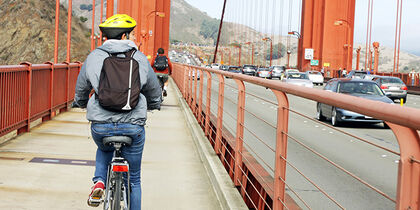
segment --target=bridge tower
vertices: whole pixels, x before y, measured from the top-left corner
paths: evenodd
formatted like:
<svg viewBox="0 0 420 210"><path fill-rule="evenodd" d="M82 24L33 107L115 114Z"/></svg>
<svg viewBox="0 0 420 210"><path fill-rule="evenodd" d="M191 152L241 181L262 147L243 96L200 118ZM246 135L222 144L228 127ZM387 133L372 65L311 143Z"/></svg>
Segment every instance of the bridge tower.
<svg viewBox="0 0 420 210"><path fill-rule="evenodd" d="M302 70L315 69L319 70L323 67L331 69L343 69L352 70L353 44L354 25L355 5L355 0L302 0L302 7L301 38L299 38L298 53L298 68ZM313 51L313 57L311 55Z"/></svg>
<svg viewBox="0 0 420 210"><path fill-rule="evenodd" d="M137 21L136 34L136 44L139 45L139 49L149 58L149 62L153 58L156 53L158 48L162 47L165 51L166 55L169 48L169 34L170 12L170 0L118 0L118 13L127 14L131 16ZM109 13L113 15L113 12Z"/></svg>

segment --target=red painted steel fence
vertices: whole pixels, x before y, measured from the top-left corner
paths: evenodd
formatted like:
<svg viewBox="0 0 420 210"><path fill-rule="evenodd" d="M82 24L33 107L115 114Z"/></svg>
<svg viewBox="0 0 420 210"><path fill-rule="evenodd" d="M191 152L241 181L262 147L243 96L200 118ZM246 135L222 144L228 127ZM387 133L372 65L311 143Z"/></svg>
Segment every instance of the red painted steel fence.
<svg viewBox="0 0 420 210"><path fill-rule="evenodd" d="M55 110L65 111L70 103L73 99L78 74L82 64L78 62L76 63L70 63L54 64L50 63L42 64L37 64L23 63L20 65L0 66L0 137L14 130L18 130L18 133L29 131L30 123L38 119L48 120L55 115Z"/></svg>
<svg viewBox="0 0 420 210"><path fill-rule="evenodd" d="M319 194L311 194L315 203L329 202L332 209L344 209L343 200L335 199L337 192L329 192L328 187L317 183L317 179L312 178L312 171L304 170L292 160L297 158L291 154L288 148L293 145L299 145L301 149L324 162L362 186L371 191L381 199L398 209L420 209L420 140L418 132L420 128L420 110L389 104L321 90L289 85L276 81L269 80L206 68L178 64L174 64L173 78L204 132L245 201L249 208L256 209L312 209L311 204L307 199L308 192L296 189L290 179L286 179L286 172L302 179L297 183L306 182ZM351 137L355 141L396 157L398 165L398 174L395 178L396 191L383 190L358 176L360 172L357 168L347 169L341 166L341 160L330 159L321 151L316 151L316 145L311 145L302 141L298 135L290 133L290 117L296 118L300 117L307 121L313 121L342 136ZM386 121L396 138L400 151L393 150L319 121L297 111L289 105L289 98L293 96L331 105ZM263 118L264 113L255 113L248 104L252 99L267 104L275 110L271 115L276 115L275 123ZM271 101L246 89L251 85L263 87L271 90L277 101ZM274 140L270 144L270 139L265 139L252 127L258 127L263 124L272 130ZM380 178L381 172L376 173L369 180ZM272 161L263 157L268 154L274 157ZM251 125L251 119L259 121L256 125ZM257 142L251 145L250 136ZM227 82L224 78L231 78L234 82ZM200 75L200 80L195 77L190 75ZM349 186L343 185L344 192ZM262 150L254 145L259 144ZM230 105L230 112L226 107Z"/></svg>

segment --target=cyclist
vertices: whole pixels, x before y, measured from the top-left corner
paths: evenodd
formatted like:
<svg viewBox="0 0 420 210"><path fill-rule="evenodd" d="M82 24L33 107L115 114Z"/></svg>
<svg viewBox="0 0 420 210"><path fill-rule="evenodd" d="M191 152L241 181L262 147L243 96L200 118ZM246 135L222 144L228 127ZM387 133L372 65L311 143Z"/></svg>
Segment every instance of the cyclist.
<svg viewBox="0 0 420 210"><path fill-rule="evenodd" d="M159 48L156 56L152 61L151 63L152 67L155 71L158 76L161 76L164 84L163 89L163 96L167 96L168 76L169 75L171 75L172 69L172 64L168 57L164 55L164 50L163 48Z"/></svg>
<svg viewBox="0 0 420 210"><path fill-rule="evenodd" d="M102 45L90 53L84 62L78 77L75 92L75 100L71 106L76 107L87 108L87 118L91 123L91 132L93 139L97 146L96 157L96 167L93 179L94 184L90 197L102 197L107 179L107 167L113 156L113 148L106 146L102 143L102 138L108 136L115 136L122 135L132 137L132 145L127 147L123 147L122 152L123 156L127 159L130 165L129 169L131 186L130 209L135 210L141 209L141 194L140 175L142 155L145 139L145 132L144 128L147 110L160 109L160 104L161 90L156 75L150 65L145 55L137 50L136 44L134 43L135 37L133 29L136 27L136 21L128 15L118 14L109 18L99 26L101 31L107 39ZM132 50L131 56L138 64L138 68L141 91L138 95L138 102L131 111L121 112L110 111L99 104L98 87L102 78L100 79L101 71L104 71L104 60L113 55L125 57L123 53ZM88 198L88 205L96 207L99 203L90 202ZM96 93L89 98L92 88Z"/></svg>

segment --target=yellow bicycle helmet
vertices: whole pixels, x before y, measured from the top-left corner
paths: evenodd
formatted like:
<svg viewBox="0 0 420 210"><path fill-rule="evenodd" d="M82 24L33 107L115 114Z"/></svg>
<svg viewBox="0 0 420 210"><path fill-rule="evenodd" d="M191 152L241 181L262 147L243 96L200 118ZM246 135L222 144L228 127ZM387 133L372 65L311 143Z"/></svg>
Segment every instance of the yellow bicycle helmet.
<svg viewBox="0 0 420 210"><path fill-rule="evenodd" d="M99 25L99 27L103 34L109 39L121 39L121 36L126 33L130 33L136 26L136 21L131 17L125 14L117 14L112 16Z"/></svg>

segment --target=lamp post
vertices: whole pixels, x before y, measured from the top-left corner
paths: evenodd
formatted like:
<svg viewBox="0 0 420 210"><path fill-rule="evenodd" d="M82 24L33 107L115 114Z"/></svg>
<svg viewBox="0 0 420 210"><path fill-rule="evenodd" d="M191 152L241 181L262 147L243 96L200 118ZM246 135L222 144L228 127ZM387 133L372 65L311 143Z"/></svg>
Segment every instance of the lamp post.
<svg viewBox="0 0 420 210"><path fill-rule="evenodd" d="M150 18L151 18L153 14L159 17L163 18L165 17L165 13L163 12L155 11L151 11L146 17L146 30L148 31L142 31L142 34L144 46L144 54L147 54L148 44L149 37L152 36L152 31L149 30L149 26ZM147 35L148 34L150 35Z"/></svg>
<svg viewBox="0 0 420 210"><path fill-rule="evenodd" d="M300 43L301 35L299 32L295 31L291 31L287 33L290 35L295 35L298 39ZM290 56L291 52L289 49L287 52L287 66L289 69L290 65L289 67L290 61ZM298 56L302 54L301 50L298 50ZM302 68L302 66L301 66L297 68ZM299 61L297 63L299 66ZM279 47L280 49L280 46Z"/></svg>
<svg viewBox="0 0 420 210"><path fill-rule="evenodd" d="M357 50L356 49L357 55L356 70L359 70L359 66L360 58L361 47L359 46Z"/></svg>
<svg viewBox="0 0 420 210"><path fill-rule="evenodd" d="M246 42L245 44L251 45L252 50L251 51L251 63L253 66L254 62L254 44L251 42Z"/></svg>
<svg viewBox="0 0 420 210"><path fill-rule="evenodd" d="M270 67L272 64L272 39L270 37L266 37L261 40L266 41L270 41Z"/></svg>
<svg viewBox="0 0 420 210"><path fill-rule="evenodd" d="M372 73L377 74L378 72L379 52L379 42L374 42L373 45L375 53L374 60L374 72Z"/></svg>
<svg viewBox="0 0 420 210"><path fill-rule="evenodd" d="M344 47L347 47L347 65L347 69L351 70L352 68L352 66L350 62L352 54L352 44L350 42L350 36L351 38L350 31L351 31L349 22L345 20L341 19L340 20L336 20L334 23L334 25L338 26L343 25L345 25L347 29L347 44L344 45ZM345 23L347 24L344 24Z"/></svg>

